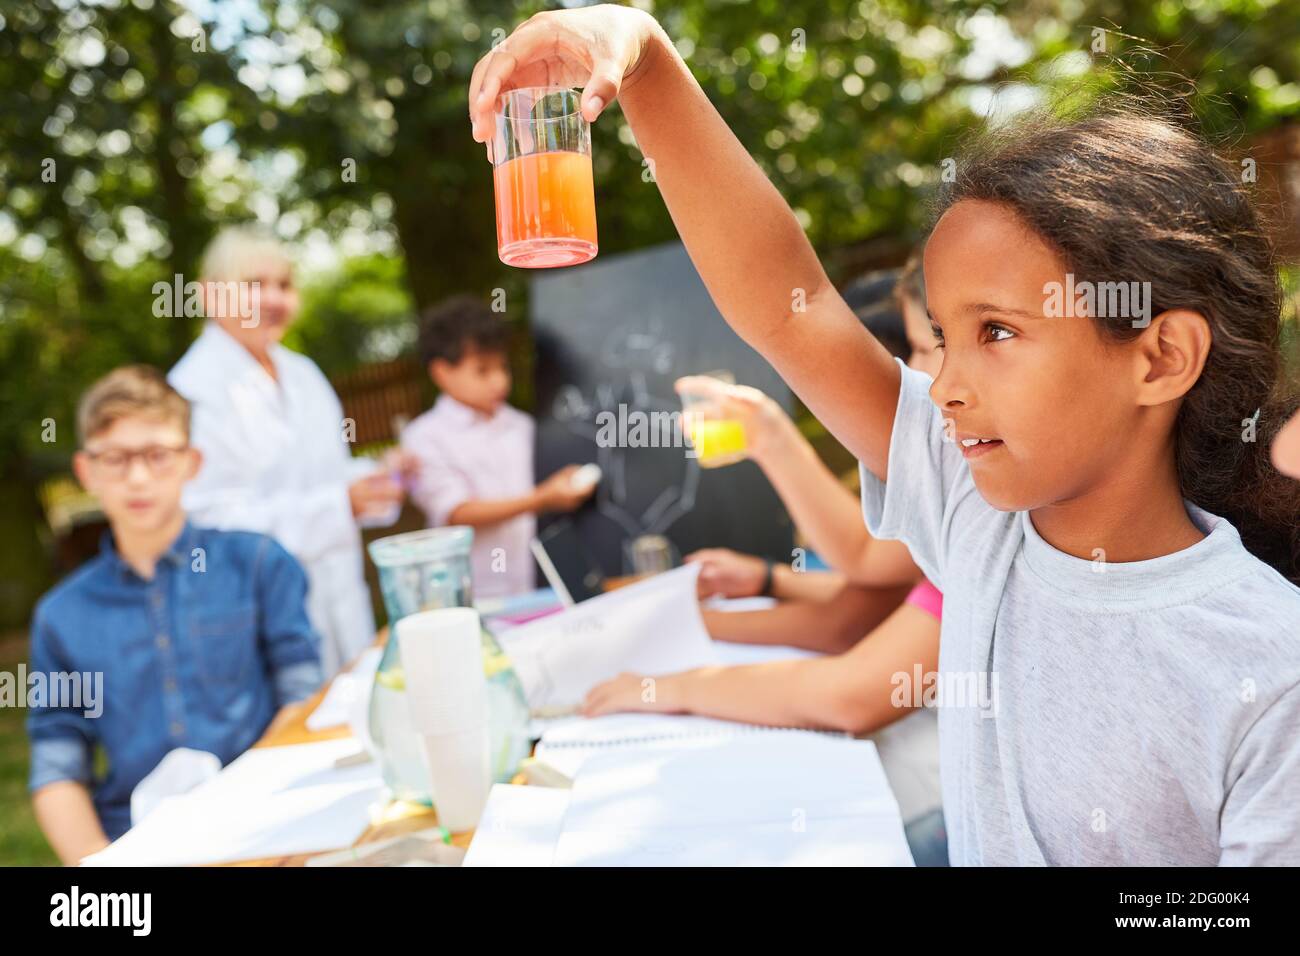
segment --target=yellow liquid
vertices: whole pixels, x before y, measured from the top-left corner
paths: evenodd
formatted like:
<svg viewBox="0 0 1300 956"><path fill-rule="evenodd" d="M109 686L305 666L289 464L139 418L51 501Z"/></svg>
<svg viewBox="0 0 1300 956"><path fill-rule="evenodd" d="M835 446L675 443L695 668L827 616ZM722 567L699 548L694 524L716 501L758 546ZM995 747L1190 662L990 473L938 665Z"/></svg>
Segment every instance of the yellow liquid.
<svg viewBox="0 0 1300 956"><path fill-rule="evenodd" d="M509 659L502 651L492 649L485 643L482 648L482 658L484 666L485 676L489 679L512 665ZM399 666L376 672L376 682L382 686L391 690L404 692L406 688L404 671L403 667Z"/></svg>
<svg viewBox="0 0 1300 956"><path fill-rule="evenodd" d="M706 468L720 467L743 460L747 446L743 425L738 420L718 419L706 419L693 422L690 427L690 441L697 453L699 466Z"/></svg>

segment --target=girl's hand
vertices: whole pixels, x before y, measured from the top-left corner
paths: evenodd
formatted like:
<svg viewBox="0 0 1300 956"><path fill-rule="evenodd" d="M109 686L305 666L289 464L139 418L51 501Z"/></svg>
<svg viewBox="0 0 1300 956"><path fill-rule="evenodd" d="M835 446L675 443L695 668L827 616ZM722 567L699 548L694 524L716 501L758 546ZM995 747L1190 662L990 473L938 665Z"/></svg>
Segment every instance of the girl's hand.
<svg viewBox="0 0 1300 956"><path fill-rule="evenodd" d="M665 712L664 708L657 703L656 680L632 673L622 673L597 685L589 691L582 707L583 716L593 717L617 712L632 711L648 711Z"/></svg>
<svg viewBox="0 0 1300 956"><path fill-rule="evenodd" d="M729 598L749 597L760 594L766 574L766 563L760 558L723 548L697 550L685 558L686 563L698 563L702 565L698 581L698 595L702 598L718 595Z"/></svg>
<svg viewBox="0 0 1300 956"><path fill-rule="evenodd" d="M761 464L770 454L777 453L792 432L797 432L791 420L777 402L758 389L749 386L729 384L713 377L696 375L677 378L674 387L679 394L687 393L703 397L716 406L723 416L740 421L745 431L746 455Z"/></svg>
<svg viewBox="0 0 1300 956"><path fill-rule="evenodd" d="M581 106L583 116L591 123L616 96L644 61L652 37L661 32L652 17L640 10L610 4L584 8L543 12L529 18L477 62L469 86L469 113L475 141L489 143L495 132L494 112L497 97L502 91L529 86L583 87Z"/></svg>

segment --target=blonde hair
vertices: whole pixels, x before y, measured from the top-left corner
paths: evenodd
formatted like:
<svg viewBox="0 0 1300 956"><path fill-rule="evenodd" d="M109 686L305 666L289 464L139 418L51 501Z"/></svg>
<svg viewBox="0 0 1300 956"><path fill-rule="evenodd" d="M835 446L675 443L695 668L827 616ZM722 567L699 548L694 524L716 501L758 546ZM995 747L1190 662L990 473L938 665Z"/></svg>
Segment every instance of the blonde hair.
<svg viewBox="0 0 1300 956"><path fill-rule="evenodd" d="M221 228L208 245L201 260L200 281L242 281L270 260L292 267L292 259L284 245L268 230L258 225L238 225Z"/></svg>
<svg viewBox="0 0 1300 956"><path fill-rule="evenodd" d="M166 380L162 373L149 365L132 365L115 369L94 383L79 401L77 423L81 445L106 430L122 418L135 415L178 424L188 440L190 428L190 404Z"/></svg>

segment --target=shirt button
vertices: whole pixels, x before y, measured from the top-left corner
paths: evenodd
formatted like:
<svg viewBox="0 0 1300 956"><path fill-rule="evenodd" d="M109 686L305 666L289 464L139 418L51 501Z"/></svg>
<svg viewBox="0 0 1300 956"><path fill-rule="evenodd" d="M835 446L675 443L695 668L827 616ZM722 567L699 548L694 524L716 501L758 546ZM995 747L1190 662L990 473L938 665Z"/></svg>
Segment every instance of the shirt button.
<svg viewBox="0 0 1300 956"><path fill-rule="evenodd" d="M177 682L172 678L167 678L164 682L164 689L168 692L175 692L177 688Z"/></svg>
<svg viewBox="0 0 1300 956"><path fill-rule="evenodd" d="M179 722L173 722L170 729L173 737L180 737L184 731L184 726Z"/></svg>
<svg viewBox="0 0 1300 956"><path fill-rule="evenodd" d="M156 640L157 646L161 649L166 649L169 645L169 639L167 635L163 634L158 636Z"/></svg>

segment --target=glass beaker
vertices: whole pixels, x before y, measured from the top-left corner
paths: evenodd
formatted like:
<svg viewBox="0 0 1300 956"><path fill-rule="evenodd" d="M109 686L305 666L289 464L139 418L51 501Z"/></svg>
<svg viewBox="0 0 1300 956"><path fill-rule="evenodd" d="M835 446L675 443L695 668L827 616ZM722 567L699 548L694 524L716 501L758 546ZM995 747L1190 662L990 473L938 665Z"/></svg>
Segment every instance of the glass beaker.
<svg viewBox="0 0 1300 956"><path fill-rule="evenodd" d="M702 392L681 391L684 424L700 468L715 468L739 462L746 457L747 443L743 422L727 414L724 404L715 396ZM734 376L727 370L704 373L703 377L717 380L727 385L735 385Z"/></svg>
<svg viewBox="0 0 1300 956"><path fill-rule="evenodd" d="M507 265L526 268L548 268L574 265L593 259L598 252L589 124L580 113L580 91L564 88L530 87L508 90L498 98L492 153L499 258Z"/></svg>

